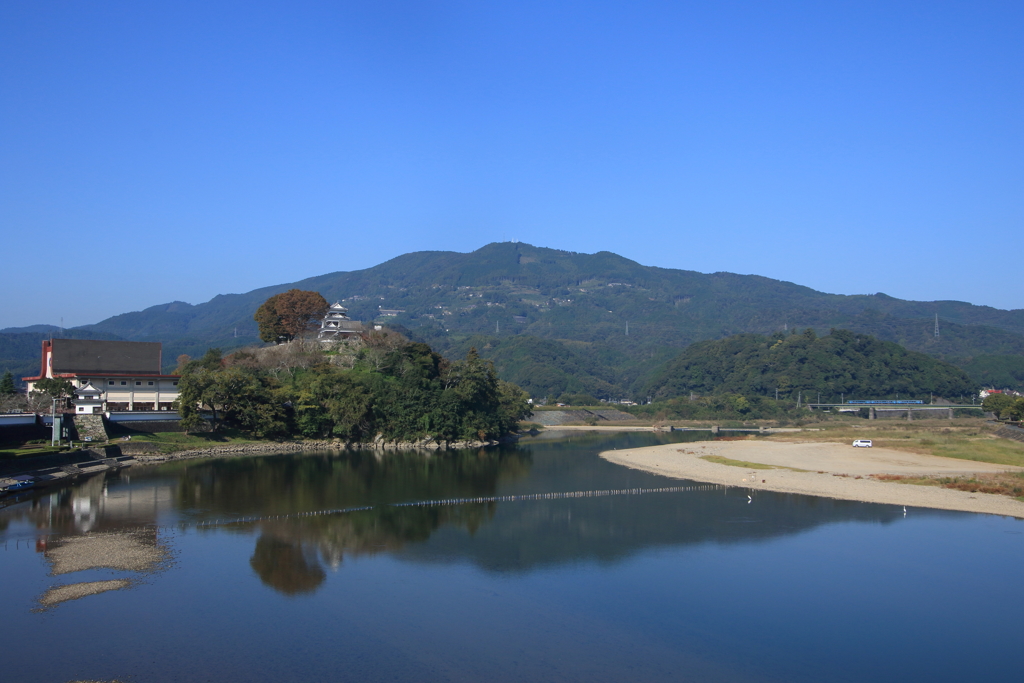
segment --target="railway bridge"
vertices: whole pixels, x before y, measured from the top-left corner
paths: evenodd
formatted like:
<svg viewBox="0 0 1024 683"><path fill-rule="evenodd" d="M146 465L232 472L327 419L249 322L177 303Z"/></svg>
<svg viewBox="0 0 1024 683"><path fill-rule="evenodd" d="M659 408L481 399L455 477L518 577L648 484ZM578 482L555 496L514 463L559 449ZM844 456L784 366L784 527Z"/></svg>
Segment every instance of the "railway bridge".
<svg viewBox="0 0 1024 683"><path fill-rule="evenodd" d="M806 403L808 409L837 409L841 412L850 412L865 408L869 410L868 419L904 417L909 421L913 421L915 412L927 414L918 417L935 417L953 419L955 409L981 409L978 404L950 404L946 405L915 403L907 401L873 401L854 403L846 402L837 404L833 403Z"/></svg>

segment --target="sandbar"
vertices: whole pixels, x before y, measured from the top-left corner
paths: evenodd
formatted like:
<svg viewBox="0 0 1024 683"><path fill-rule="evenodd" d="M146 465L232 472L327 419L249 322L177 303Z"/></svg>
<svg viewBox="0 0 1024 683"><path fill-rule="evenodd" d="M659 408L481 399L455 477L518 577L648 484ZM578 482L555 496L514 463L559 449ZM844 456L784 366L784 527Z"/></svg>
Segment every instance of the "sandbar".
<svg viewBox="0 0 1024 683"><path fill-rule="evenodd" d="M715 441L682 443L601 452L601 457L614 463L668 477L735 486L752 489L826 497L866 502L1003 515L1024 518L1024 502L1002 495L960 491L934 486L923 486L880 481L866 477L877 474L893 474L915 476L955 476L1020 471L1024 468L910 453L884 448L853 448L850 444L827 443L799 443L756 441ZM717 456L733 460L771 465L777 469L757 469L716 463L705 460L702 456Z"/></svg>
<svg viewBox="0 0 1024 683"><path fill-rule="evenodd" d="M79 583L60 586L47 590L40 599L40 603L45 607L52 607L61 603L82 598L90 595L94 595L113 590L125 589L131 585L130 581L125 579L110 580Z"/></svg>

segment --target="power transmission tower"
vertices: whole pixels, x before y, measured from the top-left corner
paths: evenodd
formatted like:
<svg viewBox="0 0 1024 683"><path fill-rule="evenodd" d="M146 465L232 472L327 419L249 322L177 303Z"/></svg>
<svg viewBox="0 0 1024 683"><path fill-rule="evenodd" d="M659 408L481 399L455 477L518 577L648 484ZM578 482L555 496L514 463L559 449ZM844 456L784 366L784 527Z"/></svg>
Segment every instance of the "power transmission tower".
<svg viewBox="0 0 1024 683"><path fill-rule="evenodd" d="M935 322L934 333L935 339L940 339L939 320L937 312L935 316Z"/></svg>

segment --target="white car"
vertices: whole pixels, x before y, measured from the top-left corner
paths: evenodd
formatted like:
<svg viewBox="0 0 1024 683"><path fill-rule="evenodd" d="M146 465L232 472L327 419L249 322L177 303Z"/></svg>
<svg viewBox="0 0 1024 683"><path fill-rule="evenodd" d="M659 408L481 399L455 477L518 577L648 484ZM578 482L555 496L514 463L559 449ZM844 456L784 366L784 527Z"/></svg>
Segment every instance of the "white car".
<svg viewBox="0 0 1024 683"><path fill-rule="evenodd" d="M859 439L861 440L855 440L852 445L855 447L871 448L873 445L872 440Z"/></svg>

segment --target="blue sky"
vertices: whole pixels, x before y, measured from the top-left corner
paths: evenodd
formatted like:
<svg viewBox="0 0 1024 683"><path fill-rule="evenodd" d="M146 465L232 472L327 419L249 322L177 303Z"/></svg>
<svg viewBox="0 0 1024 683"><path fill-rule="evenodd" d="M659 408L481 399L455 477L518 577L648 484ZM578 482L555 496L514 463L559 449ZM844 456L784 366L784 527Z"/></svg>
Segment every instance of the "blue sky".
<svg viewBox="0 0 1024 683"><path fill-rule="evenodd" d="M710 272L756 273L838 293L884 293L913 300L957 299L1004 308L1024 308L1020 239L1024 209L1024 2L433 2L32 2L11 0L0 5L0 214L5 258L0 327L47 322L75 325L177 299L192 302L338 270L363 269L411 250L470 250L505 239L582 252L612 251L645 264Z"/></svg>

